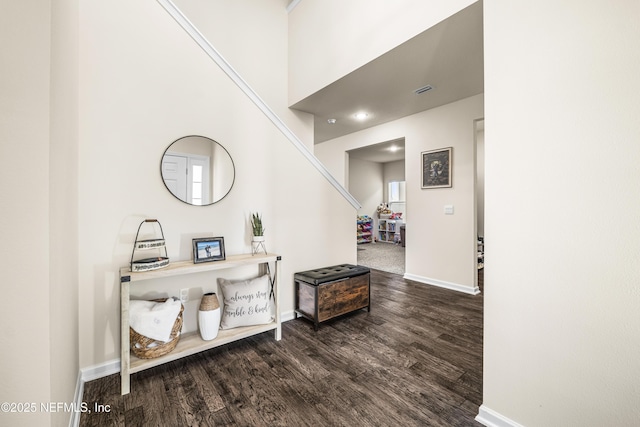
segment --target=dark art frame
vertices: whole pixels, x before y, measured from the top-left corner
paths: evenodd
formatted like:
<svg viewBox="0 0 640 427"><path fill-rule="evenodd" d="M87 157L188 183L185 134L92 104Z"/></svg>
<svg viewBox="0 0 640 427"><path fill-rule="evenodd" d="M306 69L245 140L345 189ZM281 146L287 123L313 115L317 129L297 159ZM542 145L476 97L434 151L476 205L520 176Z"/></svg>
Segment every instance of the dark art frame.
<svg viewBox="0 0 640 427"><path fill-rule="evenodd" d="M422 189L443 188L448 188L452 187L452 147L447 148L421 152L421 161Z"/></svg>
<svg viewBox="0 0 640 427"><path fill-rule="evenodd" d="M192 239L193 255L194 263L197 263L226 260L224 242L224 237L207 237L205 238L196 238ZM220 251L219 255L203 256L199 255L199 248L204 248L208 243L210 246L219 247Z"/></svg>

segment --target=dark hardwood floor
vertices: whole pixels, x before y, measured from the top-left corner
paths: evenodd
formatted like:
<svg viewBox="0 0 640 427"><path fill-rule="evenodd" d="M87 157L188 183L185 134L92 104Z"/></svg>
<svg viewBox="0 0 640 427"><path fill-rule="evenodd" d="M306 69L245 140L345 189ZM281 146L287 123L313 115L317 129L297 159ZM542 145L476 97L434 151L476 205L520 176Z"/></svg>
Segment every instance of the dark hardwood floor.
<svg viewBox="0 0 640 427"><path fill-rule="evenodd" d="M321 325L315 333L312 323L301 318L283 323L281 341L276 342L270 332L195 355L135 374L131 377L131 393L121 397L119 373L85 384L83 400L93 410L94 404L109 405L110 412L82 414L80 426L212 426L216 425L263 426L480 426L474 420L482 400L482 353L483 295L473 296L408 281L398 275L371 270L371 312L361 310ZM482 271L478 277L482 287Z"/></svg>

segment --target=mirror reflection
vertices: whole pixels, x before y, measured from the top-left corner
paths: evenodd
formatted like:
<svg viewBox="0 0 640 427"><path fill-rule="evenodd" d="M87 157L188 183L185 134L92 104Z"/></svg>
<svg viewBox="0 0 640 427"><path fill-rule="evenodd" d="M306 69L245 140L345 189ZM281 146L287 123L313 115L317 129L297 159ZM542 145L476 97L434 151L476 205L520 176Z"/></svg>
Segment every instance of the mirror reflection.
<svg viewBox="0 0 640 427"><path fill-rule="evenodd" d="M233 185L235 177L235 169L231 157L225 148L214 140L201 136L186 136L175 141L165 150L161 163L161 175L166 188L178 199L188 204L201 206L216 203L225 197L230 191Z"/></svg>

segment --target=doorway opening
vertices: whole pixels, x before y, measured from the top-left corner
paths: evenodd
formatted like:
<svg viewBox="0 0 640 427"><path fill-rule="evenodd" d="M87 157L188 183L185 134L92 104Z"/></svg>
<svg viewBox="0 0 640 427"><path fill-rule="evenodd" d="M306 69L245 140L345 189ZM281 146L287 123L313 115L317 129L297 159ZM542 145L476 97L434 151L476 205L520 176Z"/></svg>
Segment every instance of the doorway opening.
<svg viewBox="0 0 640 427"><path fill-rule="evenodd" d="M346 154L348 169L347 179L349 192L359 201L362 206L357 213L358 217L358 264L396 274L405 274L405 246L407 213L406 206L404 137L348 151Z"/></svg>
<svg viewBox="0 0 640 427"><path fill-rule="evenodd" d="M476 171L475 178L475 213L476 219L475 223L477 244L477 260L476 264L478 272L476 285L482 293L484 284L483 278L485 259L485 243L484 220L484 193L485 189L484 182L485 171L484 158L485 147L484 128L484 118L474 120L475 167Z"/></svg>

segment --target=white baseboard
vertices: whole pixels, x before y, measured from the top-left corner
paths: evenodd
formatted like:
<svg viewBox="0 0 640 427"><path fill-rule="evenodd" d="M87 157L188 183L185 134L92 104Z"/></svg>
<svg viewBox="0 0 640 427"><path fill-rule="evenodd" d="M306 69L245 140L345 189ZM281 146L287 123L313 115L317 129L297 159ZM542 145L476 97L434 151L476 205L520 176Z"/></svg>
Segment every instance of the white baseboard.
<svg viewBox="0 0 640 427"><path fill-rule="evenodd" d="M80 408L82 403L83 395L84 383L82 380L82 376L80 371L77 378L76 386L74 394L73 403L74 401L75 408ZM71 416L69 422L69 427L78 427L80 422L80 415L81 415L80 411L71 411Z"/></svg>
<svg viewBox="0 0 640 427"><path fill-rule="evenodd" d="M494 411L490 409L484 405L480 405L479 412L475 419L477 421L485 426L490 427L523 427L522 425Z"/></svg>
<svg viewBox="0 0 640 427"><path fill-rule="evenodd" d="M284 313L281 313L281 323L292 320L296 319L295 318L294 310L289 311Z"/></svg>
<svg viewBox="0 0 640 427"><path fill-rule="evenodd" d="M476 295L480 293L480 288L476 285L472 288L468 286L458 284L435 279L429 278L408 273L405 273L403 277L405 279L414 281L455 291L462 292L467 294Z"/></svg>
<svg viewBox="0 0 640 427"><path fill-rule="evenodd" d="M101 364L81 369L81 379L83 383L89 381L90 381L120 372L120 359L113 359L115 360L108 361Z"/></svg>
<svg viewBox="0 0 640 427"><path fill-rule="evenodd" d="M84 385L87 381L91 381L97 379L116 373L120 373L120 360L118 359L81 369L77 378L76 389L74 395L74 403L76 408L81 407L83 401ZM69 427L78 427L79 425L81 413L80 411L73 411L69 423Z"/></svg>

